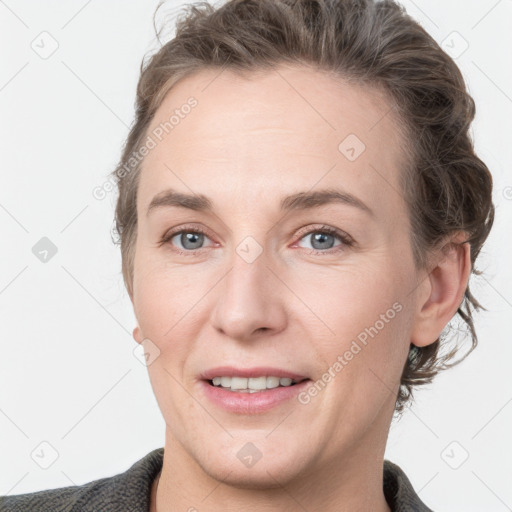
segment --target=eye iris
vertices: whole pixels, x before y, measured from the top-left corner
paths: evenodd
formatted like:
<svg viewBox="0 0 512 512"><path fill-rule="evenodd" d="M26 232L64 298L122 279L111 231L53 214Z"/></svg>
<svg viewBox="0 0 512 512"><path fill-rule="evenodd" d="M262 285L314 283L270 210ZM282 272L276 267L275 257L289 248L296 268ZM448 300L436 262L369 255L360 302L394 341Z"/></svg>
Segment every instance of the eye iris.
<svg viewBox="0 0 512 512"><path fill-rule="evenodd" d="M331 234L318 232L319 233L313 234L311 235L313 240L312 245L315 249L328 249L332 247L332 245L330 244L324 245L326 244L325 239L325 238L329 238L331 239L335 238ZM315 242L320 242L320 247L315 247Z"/></svg>
<svg viewBox="0 0 512 512"><path fill-rule="evenodd" d="M193 233L187 232L189 233L183 233L180 238L180 241L185 249L195 249L200 247L204 237L204 235L200 233ZM192 247L188 246L187 245L188 242L192 242Z"/></svg>

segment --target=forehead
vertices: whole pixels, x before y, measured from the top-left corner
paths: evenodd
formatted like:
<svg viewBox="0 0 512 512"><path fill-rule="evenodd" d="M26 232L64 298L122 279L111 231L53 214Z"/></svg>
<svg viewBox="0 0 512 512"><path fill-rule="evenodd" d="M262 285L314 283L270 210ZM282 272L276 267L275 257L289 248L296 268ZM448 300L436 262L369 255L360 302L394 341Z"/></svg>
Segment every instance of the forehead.
<svg viewBox="0 0 512 512"><path fill-rule="evenodd" d="M242 76L230 70L203 70L178 82L167 95L157 111L147 132L157 144L144 159L139 187L140 202L147 206L153 195L167 188L177 188L184 192L195 192L218 198L219 205L233 201L233 193L248 202L251 198L261 206L261 190L266 187L268 198L275 192L276 202L283 194L306 189L341 186L368 203L384 208L390 214L400 206L401 193L398 180L404 157L402 138L391 103L380 89L353 84L323 72L306 67L281 66L275 70L253 73ZM189 109L190 97L196 105Z"/></svg>

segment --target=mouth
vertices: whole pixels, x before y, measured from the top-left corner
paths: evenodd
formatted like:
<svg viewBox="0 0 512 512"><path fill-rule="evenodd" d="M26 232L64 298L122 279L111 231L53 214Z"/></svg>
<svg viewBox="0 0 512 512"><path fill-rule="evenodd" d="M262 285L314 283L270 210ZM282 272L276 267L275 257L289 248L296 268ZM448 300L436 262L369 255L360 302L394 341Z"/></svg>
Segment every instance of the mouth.
<svg viewBox="0 0 512 512"><path fill-rule="evenodd" d="M208 384L213 387L221 388L227 391L242 393L255 393L267 391L273 389L284 387L292 387L308 379L305 377L294 379L287 377L281 377L273 375L267 376L266 375L257 377L223 376L217 376L211 379L204 379Z"/></svg>
<svg viewBox="0 0 512 512"><path fill-rule="evenodd" d="M292 387L308 379L305 375L274 367L264 367L238 368L234 366L221 366L204 371L199 378L213 387L235 392L250 393L260 392L283 387Z"/></svg>
<svg viewBox="0 0 512 512"><path fill-rule="evenodd" d="M209 369L200 375L201 390L205 398L216 406L230 413L245 415L260 414L267 412L278 406L288 403L296 397L310 385L311 379L303 374L274 367L237 368L233 366L224 366Z"/></svg>

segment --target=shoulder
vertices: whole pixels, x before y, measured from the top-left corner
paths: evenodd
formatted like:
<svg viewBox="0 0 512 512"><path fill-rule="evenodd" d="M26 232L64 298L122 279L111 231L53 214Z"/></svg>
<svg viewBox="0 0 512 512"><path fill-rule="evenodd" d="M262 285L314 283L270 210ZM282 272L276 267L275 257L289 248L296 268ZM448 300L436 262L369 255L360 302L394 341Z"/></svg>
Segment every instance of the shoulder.
<svg viewBox="0 0 512 512"><path fill-rule="evenodd" d="M0 497L0 512L91 512L99 510L103 512L126 512L148 510L151 486L153 480L161 468L163 457L163 448L158 448L136 462L126 471L111 477L98 479L81 485L71 486L39 491L23 494Z"/></svg>
<svg viewBox="0 0 512 512"><path fill-rule="evenodd" d="M70 512L76 510L81 510L75 506L85 501L91 496L95 497L104 493L104 490L110 486L110 482L114 477L97 480L80 486L71 486L39 491L23 494L0 497L0 512L56 511L61 512Z"/></svg>
<svg viewBox="0 0 512 512"><path fill-rule="evenodd" d="M383 486L385 497L390 507L392 512L434 512L423 503L414 489L410 481L403 470L397 465L388 460L384 460Z"/></svg>

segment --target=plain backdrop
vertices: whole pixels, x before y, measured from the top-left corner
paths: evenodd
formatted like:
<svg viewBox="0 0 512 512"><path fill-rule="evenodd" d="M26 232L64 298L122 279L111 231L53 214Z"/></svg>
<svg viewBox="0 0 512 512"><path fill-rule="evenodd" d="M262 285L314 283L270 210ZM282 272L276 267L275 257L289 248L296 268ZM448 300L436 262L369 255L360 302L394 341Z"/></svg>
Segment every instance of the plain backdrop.
<svg viewBox="0 0 512 512"><path fill-rule="evenodd" d="M133 119L135 91L142 56L158 47L152 24L156 1L46 1L0 1L0 45L3 51L0 72L1 179L0 198L1 261L0 270L1 353L0 362L0 495L16 494L82 483L120 473L153 449L164 445L164 423L131 334L136 320L122 282L120 251L111 241L115 192L97 200L91 191L103 184L118 160L121 147ZM512 511L512 341L508 325L512 312L512 250L511 235L512 211L511 134L512 104L511 37L512 0L413 0L403 2L409 13L456 58L478 107L472 130L477 152L493 172L496 223L476 265L485 275L470 281L475 296L489 309L475 316L480 345L461 365L438 376L434 383L417 391L415 404L391 429L385 457L401 466L424 502L436 511ZM179 3L168 2L164 11L170 20L178 12ZM37 243L48 251L47 262L40 261Z"/></svg>

